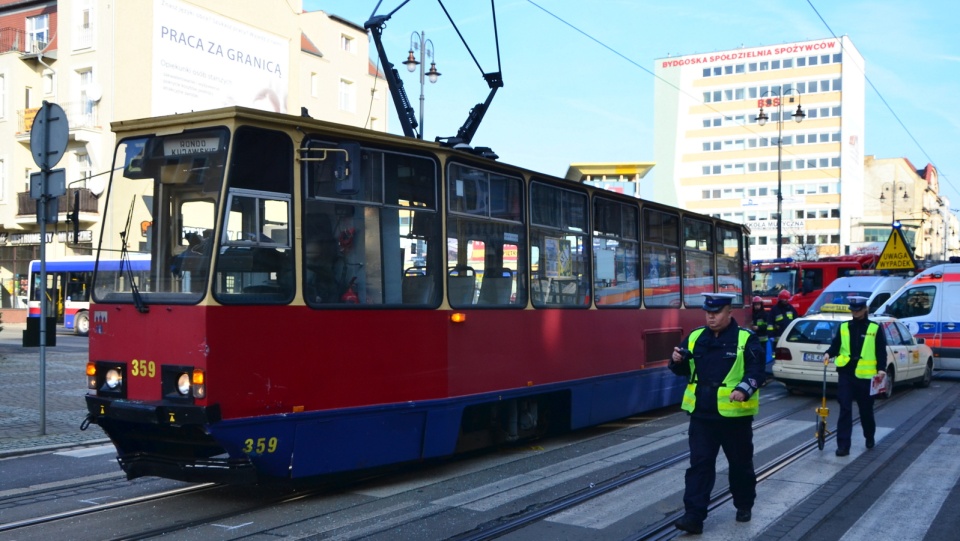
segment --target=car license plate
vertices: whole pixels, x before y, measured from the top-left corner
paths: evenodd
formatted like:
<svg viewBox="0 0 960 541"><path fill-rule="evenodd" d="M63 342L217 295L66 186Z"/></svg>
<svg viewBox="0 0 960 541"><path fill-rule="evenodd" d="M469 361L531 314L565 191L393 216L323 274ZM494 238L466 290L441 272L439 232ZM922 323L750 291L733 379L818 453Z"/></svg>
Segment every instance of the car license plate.
<svg viewBox="0 0 960 541"><path fill-rule="evenodd" d="M823 354L806 352L803 355L803 361L812 362L822 362Z"/></svg>

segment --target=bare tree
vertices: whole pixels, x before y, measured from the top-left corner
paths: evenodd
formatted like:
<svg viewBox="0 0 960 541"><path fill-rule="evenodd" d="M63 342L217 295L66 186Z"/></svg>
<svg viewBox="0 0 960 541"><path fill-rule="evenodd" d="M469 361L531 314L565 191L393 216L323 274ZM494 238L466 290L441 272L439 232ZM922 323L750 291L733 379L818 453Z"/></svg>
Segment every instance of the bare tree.
<svg viewBox="0 0 960 541"><path fill-rule="evenodd" d="M799 232L792 232L793 234L788 237L796 242L789 245L792 252L791 256L794 260L801 261L813 261L818 259L819 255L819 250L815 244L807 243L805 241L807 236Z"/></svg>

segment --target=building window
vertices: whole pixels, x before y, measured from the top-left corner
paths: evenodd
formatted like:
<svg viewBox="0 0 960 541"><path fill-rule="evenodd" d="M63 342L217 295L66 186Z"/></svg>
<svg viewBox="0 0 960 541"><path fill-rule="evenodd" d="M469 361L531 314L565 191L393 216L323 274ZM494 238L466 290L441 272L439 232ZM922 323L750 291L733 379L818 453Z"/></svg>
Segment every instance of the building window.
<svg viewBox="0 0 960 541"><path fill-rule="evenodd" d="M45 95L53 95L55 87L54 84L54 72L48 69L43 72L42 76L43 84L43 91Z"/></svg>
<svg viewBox="0 0 960 541"><path fill-rule="evenodd" d="M93 13L92 0L79 0L74 7L74 16L76 21L72 38L72 43L74 50L88 49L94 47L93 24Z"/></svg>
<svg viewBox="0 0 960 541"><path fill-rule="evenodd" d="M353 82L345 79L341 79L339 85L339 108L344 111L351 112L355 112L355 106L356 102L354 85Z"/></svg>
<svg viewBox="0 0 960 541"><path fill-rule="evenodd" d="M789 69L793 67L793 59L784 59L783 62L783 68L785 69Z"/></svg>
<svg viewBox="0 0 960 541"><path fill-rule="evenodd" d="M92 69L87 68L76 71L79 94L79 110L76 111L78 118L70 120L76 125L88 127L95 125L96 117L95 119L96 102L91 98L101 99L91 91L94 82Z"/></svg>
<svg viewBox="0 0 960 541"><path fill-rule="evenodd" d="M49 40L49 19L47 14L26 18L26 23L27 45L26 52L36 53L46 48Z"/></svg>
<svg viewBox="0 0 960 541"><path fill-rule="evenodd" d="M702 76L705 77L710 77L710 68L705 68L704 67Z"/></svg>
<svg viewBox="0 0 960 541"><path fill-rule="evenodd" d="M75 155L76 159L77 179L86 181L92 177L92 163L89 154L82 152L77 152ZM86 182L84 182L84 186L86 187Z"/></svg>
<svg viewBox="0 0 960 541"><path fill-rule="evenodd" d="M310 93L312 97L317 98L319 97L320 89L320 81L319 74L315 72L311 72L310 77Z"/></svg>
<svg viewBox="0 0 960 541"><path fill-rule="evenodd" d="M348 35L342 34L340 39L341 49L346 52L355 53L355 48L354 39Z"/></svg>
<svg viewBox="0 0 960 541"><path fill-rule="evenodd" d="M840 236L837 234L833 234L835 235L830 235L830 243L833 244L839 244L840 242Z"/></svg>

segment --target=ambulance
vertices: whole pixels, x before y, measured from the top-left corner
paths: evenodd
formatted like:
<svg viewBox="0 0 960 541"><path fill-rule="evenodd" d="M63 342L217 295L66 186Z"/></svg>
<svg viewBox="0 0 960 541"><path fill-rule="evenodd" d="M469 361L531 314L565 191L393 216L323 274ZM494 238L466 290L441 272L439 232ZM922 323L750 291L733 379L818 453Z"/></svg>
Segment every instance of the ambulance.
<svg viewBox="0 0 960 541"><path fill-rule="evenodd" d="M876 314L895 317L905 324L916 338L921 338L933 350L935 370L960 370L960 258L950 257L950 263L933 266L919 273L909 281L893 296L878 309Z"/></svg>

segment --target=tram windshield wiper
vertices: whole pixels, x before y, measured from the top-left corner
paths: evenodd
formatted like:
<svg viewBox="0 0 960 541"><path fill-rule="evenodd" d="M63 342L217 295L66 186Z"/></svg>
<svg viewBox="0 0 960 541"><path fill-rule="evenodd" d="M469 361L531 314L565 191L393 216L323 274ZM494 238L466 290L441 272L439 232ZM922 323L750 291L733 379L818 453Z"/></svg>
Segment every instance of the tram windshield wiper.
<svg viewBox="0 0 960 541"><path fill-rule="evenodd" d="M149 312L149 308L146 304L141 295L133 273L133 266L129 254L127 242L131 225L136 196L133 196L127 218L124 231L120 233L121 239L121 250L120 273L122 274L126 268L126 275L130 285L133 302L138 312L143 313Z"/></svg>

